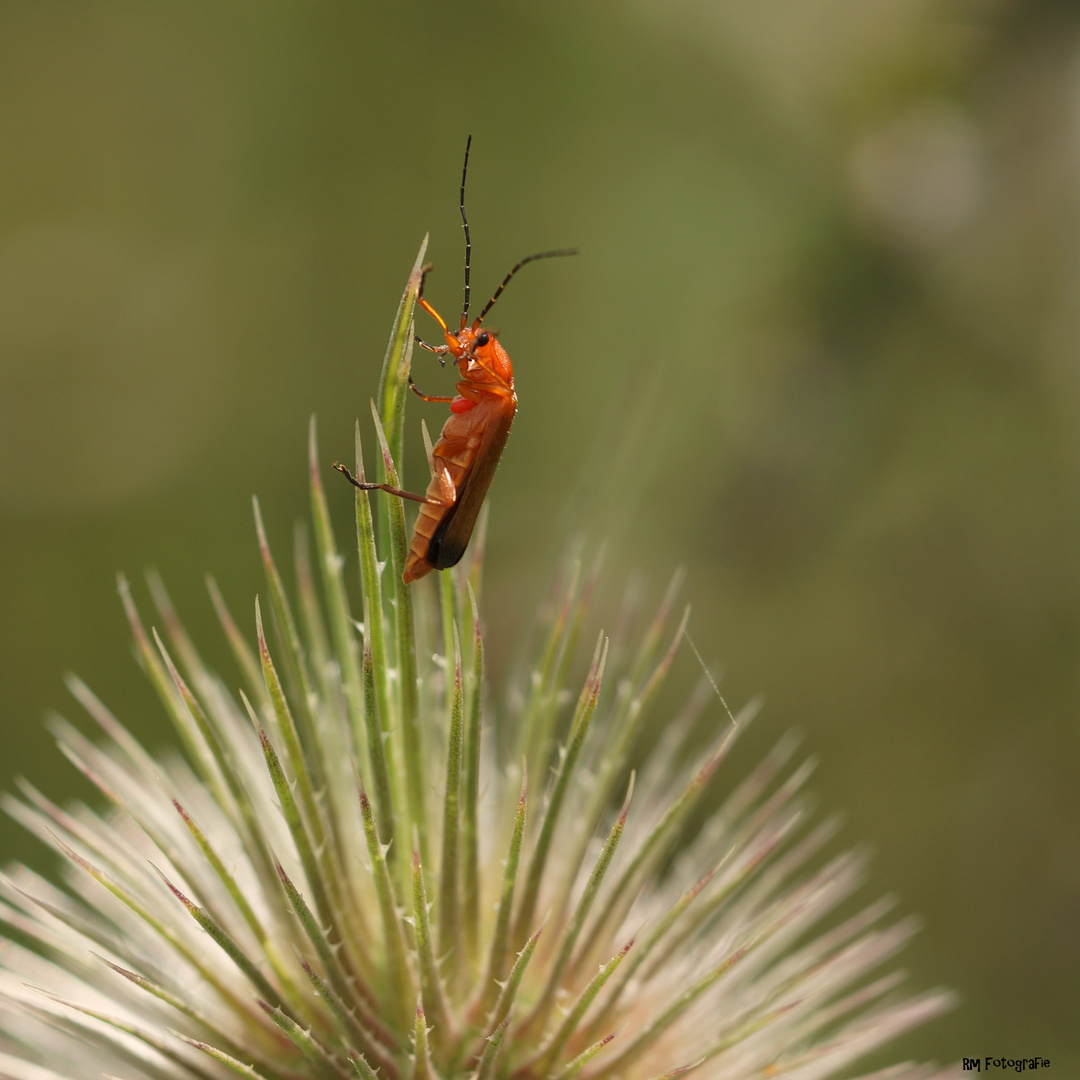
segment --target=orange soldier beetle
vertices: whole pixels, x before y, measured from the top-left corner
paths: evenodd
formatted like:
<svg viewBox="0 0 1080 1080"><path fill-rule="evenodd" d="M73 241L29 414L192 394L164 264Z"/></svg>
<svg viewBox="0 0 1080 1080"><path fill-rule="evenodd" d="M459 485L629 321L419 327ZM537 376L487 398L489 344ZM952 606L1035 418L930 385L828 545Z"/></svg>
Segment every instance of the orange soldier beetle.
<svg viewBox="0 0 1080 1080"><path fill-rule="evenodd" d="M576 250L568 249L542 252L522 259L509 271L479 315L469 326L471 238L465 210L465 185L471 139L469 135L464 160L459 203L465 237L464 302L459 329L452 333L443 319L423 297L424 279L431 266L423 268L416 302L437 321L444 334L445 344L434 346L415 336L418 345L435 354L444 367L447 353L458 366L461 379L456 383L457 397L424 395L409 377L409 386L423 401L449 403L451 412L432 451L432 477L423 496L384 484L358 481L346 467L336 462L333 466L357 488L368 490L381 489L393 495L421 503L402 576L407 584L431 572L455 566L462 558L511 429L517 406L511 360L493 332L481 328L482 321L516 273L529 262L544 258L577 254Z"/></svg>

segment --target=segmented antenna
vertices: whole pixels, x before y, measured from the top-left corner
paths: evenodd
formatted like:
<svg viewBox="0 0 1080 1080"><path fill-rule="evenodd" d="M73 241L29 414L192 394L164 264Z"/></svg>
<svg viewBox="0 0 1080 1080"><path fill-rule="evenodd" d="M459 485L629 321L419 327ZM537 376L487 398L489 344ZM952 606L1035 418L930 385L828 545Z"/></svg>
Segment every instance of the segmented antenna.
<svg viewBox="0 0 1080 1080"><path fill-rule="evenodd" d="M461 318L460 329L464 329L467 324L467 319L470 303L470 277L471 243L470 231L465 209L465 188L471 138L471 133L467 138L462 174L460 193L460 210L465 238L464 295L463 309Z"/></svg>
<svg viewBox="0 0 1080 1080"><path fill-rule="evenodd" d="M495 303L515 274L525 265L533 261L545 258L577 255L580 252L576 249L559 249L530 255L517 263L507 274L474 323L474 328L480 324L487 313Z"/></svg>
<svg viewBox="0 0 1080 1080"><path fill-rule="evenodd" d="M470 305L471 237L465 207L465 190L471 140L471 133L467 138L463 165L459 204L465 238L464 293L464 299L460 325L460 329L465 329ZM507 274L474 323L474 328L478 326L514 276L522 267L530 262L544 258L575 255L579 253L576 249L560 249L530 255L517 263Z"/></svg>

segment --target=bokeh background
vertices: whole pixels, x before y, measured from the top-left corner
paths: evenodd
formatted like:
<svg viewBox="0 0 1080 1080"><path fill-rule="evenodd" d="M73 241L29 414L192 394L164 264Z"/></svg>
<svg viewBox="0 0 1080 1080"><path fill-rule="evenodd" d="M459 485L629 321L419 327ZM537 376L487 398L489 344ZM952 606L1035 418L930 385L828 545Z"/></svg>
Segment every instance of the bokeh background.
<svg viewBox="0 0 1080 1080"><path fill-rule="evenodd" d="M462 247L455 200L465 134L474 134L470 194L476 295L488 292L517 257L572 244L584 254L527 268L493 313L518 373L521 415L491 496L488 613L496 669L509 667L559 552L573 533L608 542L607 579L645 575L657 592L676 565L687 566L695 637L734 705L761 691L767 708L741 745L733 777L792 725L822 760L815 783L823 806L847 811L846 841L875 845L874 893L895 890L928 924L905 958L915 986L953 985L964 1005L887 1054L948 1060L991 1053L1049 1056L1057 1076L1080 1075L1080 684L1080 8L1052 0L556 0L543 3L202 2L5 0L0 12L0 703L4 785L24 773L56 798L85 793L41 724L49 709L76 716L60 677L75 669L152 745L169 735L131 656L114 580L158 568L205 653L226 661L202 582L210 570L241 615L260 586L249 499L257 491L282 557L305 507L305 425L316 412L324 460L351 455L353 419L367 412L396 303L424 232L431 231L429 298L451 317L458 308ZM2 853L48 867L54 859L5 821ZM417 381L431 394L450 380L419 353ZM352 496L329 479L345 550ZM426 481L416 442L405 470L413 487Z"/></svg>

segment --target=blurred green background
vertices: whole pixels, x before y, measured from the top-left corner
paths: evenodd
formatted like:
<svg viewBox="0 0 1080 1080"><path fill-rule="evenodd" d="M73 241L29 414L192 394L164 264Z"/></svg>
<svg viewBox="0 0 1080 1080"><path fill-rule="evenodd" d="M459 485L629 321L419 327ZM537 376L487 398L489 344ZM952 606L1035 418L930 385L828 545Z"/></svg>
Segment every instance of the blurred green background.
<svg viewBox="0 0 1080 1080"><path fill-rule="evenodd" d="M248 499L257 491L282 559L305 507L305 424L317 413L323 459L350 457L354 417L367 415L394 310L422 235L431 230L429 299L452 318L458 306L462 247L455 200L465 134L474 134L469 191L477 297L525 253L574 244L583 256L527 268L492 318L515 362L522 410L492 493L487 613L496 669L508 667L557 554L574 531L609 540L608 580L643 571L658 588L677 564L688 567L694 636L734 704L762 691L767 709L741 745L733 777L792 725L823 760L814 784L824 806L847 811L846 839L877 847L872 895L894 889L928 924L905 958L916 986L952 984L963 1008L885 1056L1043 1055L1061 1076L1080 1075L1080 741L1077 728L1080 601L1080 9L1054 0L556 0L545 3L93 3L5 0L0 19L0 685L5 784L24 773L55 797L83 792L40 722L49 709L76 716L60 677L74 669L151 745L168 739L165 722L131 657L113 574L133 575L156 565L205 653L225 661L202 581L211 570L242 619L261 584ZM5 820L2 853L48 866L53 858ZM417 382L429 393L446 393L451 379L419 353ZM327 478L345 549L352 496ZM407 422L439 428L442 407L415 407ZM413 488L427 479L416 441L405 469Z"/></svg>

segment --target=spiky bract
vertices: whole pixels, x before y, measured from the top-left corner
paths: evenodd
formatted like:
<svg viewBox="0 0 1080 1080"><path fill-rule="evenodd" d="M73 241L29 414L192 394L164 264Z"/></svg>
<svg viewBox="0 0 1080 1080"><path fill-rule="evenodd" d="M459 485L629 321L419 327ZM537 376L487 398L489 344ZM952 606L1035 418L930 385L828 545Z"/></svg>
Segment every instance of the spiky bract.
<svg viewBox="0 0 1080 1080"><path fill-rule="evenodd" d="M320 479L312 428L311 486L318 585L299 535L296 596L284 587L255 507L267 587L248 638L210 588L245 688L236 693L201 660L156 578L150 582L164 635L146 630L125 583L121 589L140 661L176 727L184 752L150 756L80 681L70 688L105 736L99 744L60 720L54 728L65 755L100 789L109 809L59 808L26 783L6 809L67 857L62 886L16 867L0 883L0 915L12 931L0 961L0 1074L22 1080L116 1076L139 1080L242 1076L272 1080L451 1078L552 1080L669 1077L691 1069L708 1078L825 1077L947 1005L947 995L896 996L896 976L871 977L913 931L910 919L880 927L889 905L879 902L814 937L812 928L859 885L863 856L818 857L834 826L807 826L806 765L790 767L795 742L789 738L723 800L716 770L753 709L730 718L706 687L675 717L657 707L657 692L685 635L674 584L645 625L626 611L597 643L578 693L567 690L596 576L571 561L538 620L538 647L515 693L489 703L478 602L481 541L465 566L439 576L438 595L400 585L406 526L399 501L387 500L382 543L377 545L368 492L356 491L361 600L349 597ZM376 412L384 481L395 486L420 254L395 323ZM646 727L663 731L634 775ZM933 1071L911 1066L887 1074L923 1078ZM705 705L715 730L701 748Z"/></svg>

